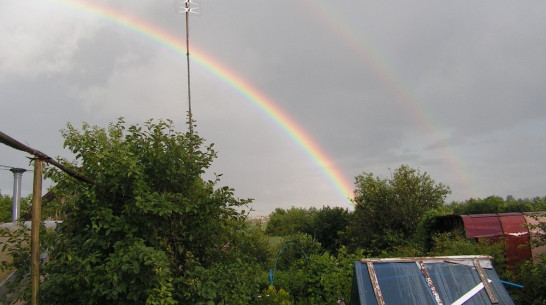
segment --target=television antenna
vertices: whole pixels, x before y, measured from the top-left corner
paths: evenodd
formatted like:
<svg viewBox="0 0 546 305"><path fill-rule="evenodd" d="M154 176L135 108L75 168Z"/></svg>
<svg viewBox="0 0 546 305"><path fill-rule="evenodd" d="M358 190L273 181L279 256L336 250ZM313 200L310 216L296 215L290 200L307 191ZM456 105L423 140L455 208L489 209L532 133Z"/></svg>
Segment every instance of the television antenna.
<svg viewBox="0 0 546 305"><path fill-rule="evenodd" d="M196 3L191 0L175 0L175 9L177 13L181 14L185 14L185 21L186 49L187 75L188 108L188 119L190 138L193 134L193 121L191 105L191 94L190 71L190 60L189 37L189 14L195 14L200 15L199 11L199 7Z"/></svg>

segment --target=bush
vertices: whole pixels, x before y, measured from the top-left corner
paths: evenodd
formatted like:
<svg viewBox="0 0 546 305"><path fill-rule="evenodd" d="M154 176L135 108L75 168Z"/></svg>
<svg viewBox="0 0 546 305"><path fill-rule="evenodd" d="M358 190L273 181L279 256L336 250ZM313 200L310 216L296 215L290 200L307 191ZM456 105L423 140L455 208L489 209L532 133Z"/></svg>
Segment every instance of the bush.
<svg viewBox="0 0 546 305"><path fill-rule="evenodd" d="M543 253L540 257L541 260L534 263L532 261L528 261L520 266L514 278L514 282L523 285L523 289L512 290L511 293L516 304L523 305L546 305L546 253Z"/></svg>
<svg viewBox="0 0 546 305"><path fill-rule="evenodd" d="M505 252L505 245L503 241L493 243L487 238L475 240L466 239L462 230L456 230L451 232L437 234L432 237L433 241L433 247L427 255L430 256L443 256L466 255L487 255L493 258L492 262L500 278L507 279L512 278L506 261Z"/></svg>
<svg viewBox="0 0 546 305"><path fill-rule="evenodd" d="M254 254L263 250L248 246L245 241L254 242L244 235L243 215L235 209L251 201L235 199L233 189L226 186L218 187L219 180L207 181L201 177L217 155L210 145L204 147L204 140L195 134L176 132L171 121L149 121L141 125L126 126L122 118L105 128L83 124L81 131L69 124L62 133L65 138L65 146L76 156L74 161L61 160L65 165L94 180L95 184L84 184L54 168L46 170L46 176L56 184L51 190L59 200L66 200L59 207L64 220L51 234L43 235L43 250L48 252L50 262L41 268L45 279L41 287L41 303L50 304L185 304L189 299L191 304L205 303L246 304L259 291L255 258L240 250L245 249ZM14 266L25 261L24 257L14 257Z"/></svg>
<svg viewBox="0 0 546 305"><path fill-rule="evenodd" d="M257 296L255 303L257 305L294 305L290 294L282 289L276 290L274 286L269 286L268 288L263 290L261 295Z"/></svg>
<svg viewBox="0 0 546 305"><path fill-rule="evenodd" d="M296 304L306 305L319 304L336 304L338 300L347 302L350 296L354 262L362 258L360 255L347 253L347 249L342 247L339 250L338 256L334 256L326 252L322 254L315 254L310 256L308 261L301 259L291 265L289 269L278 272L275 278L275 285L289 292L294 299Z"/></svg>

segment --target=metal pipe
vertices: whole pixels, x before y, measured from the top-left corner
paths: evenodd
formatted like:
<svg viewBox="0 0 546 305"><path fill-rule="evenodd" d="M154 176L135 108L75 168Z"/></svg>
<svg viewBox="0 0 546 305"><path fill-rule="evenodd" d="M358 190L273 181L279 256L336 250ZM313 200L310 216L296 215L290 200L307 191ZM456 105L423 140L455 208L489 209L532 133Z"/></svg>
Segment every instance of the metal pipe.
<svg viewBox="0 0 546 305"><path fill-rule="evenodd" d="M27 171L26 170L21 168L11 168L10 171L13 172L14 178L12 204L12 222L16 222L19 219L20 215L20 208L21 192L21 188L22 174Z"/></svg>

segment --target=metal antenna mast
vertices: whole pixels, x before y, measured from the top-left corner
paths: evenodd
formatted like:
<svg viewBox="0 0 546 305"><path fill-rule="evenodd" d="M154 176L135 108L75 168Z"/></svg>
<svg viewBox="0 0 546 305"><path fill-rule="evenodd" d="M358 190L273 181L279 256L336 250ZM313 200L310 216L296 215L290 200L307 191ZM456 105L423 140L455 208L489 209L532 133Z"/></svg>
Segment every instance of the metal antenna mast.
<svg viewBox="0 0 546 305"><path fill-rule="evenodd" d="M191 137L193 134L193 121L191 105L191 93L190 70L190 60L189 37L189 17L190 13L198 13L197 11L198 5L195 3L190 0L183 0L183 7L179 1L178 13L185 13L186 39L186 50L187 72L187 81L188 103L188 117L189 131Z"/></svg>

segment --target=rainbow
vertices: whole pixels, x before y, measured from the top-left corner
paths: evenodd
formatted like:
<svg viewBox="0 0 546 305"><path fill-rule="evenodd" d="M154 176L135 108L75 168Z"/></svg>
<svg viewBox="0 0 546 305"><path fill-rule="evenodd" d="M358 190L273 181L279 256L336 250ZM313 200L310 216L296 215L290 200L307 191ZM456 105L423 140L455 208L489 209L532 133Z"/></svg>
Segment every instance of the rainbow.
<svg viewBox="0 0 546 305"><path fill-rule="evenodd" d="M393 94L395 98L407 111L426 133L432 135L443 144L451 144L445 139L449 139L449 132L445 130L440 123L426 106L398 75L399 75L386 59L369 44L366 38L356 32L353 26L349 25L346 16L343 16L335 7L335 2L328 1L306 0L296 1L305 7L305 11L309 12L319 20L319 23L325 25L325 30L331 31L361 59L374 73L389 90ZM473 187L476 185L468 175L469 172L468 167L459 155L455 148L443 148L442 151L446 163L458 179L466 191L465 193L476 194L480 193Z"/></svg>
<svg viewBox="0 0 546 305"><path fill-rule="evenodd" d="M343 202L350 203L353 196L353 185L333 163L330 158L310 136L288 115L271 100L254 88L251 84L240 77L203 52L191 46L191 57L192 61L203 67L243 96L248 101L266 115L290 137L319 167L338 192ZM114 24L124 27L171 49L178 53L185 55L186 50L185 42L161 29L143 21L134 18L114 9L94 3L78 0L51 0L51 1L105 18Z"/></svg>

